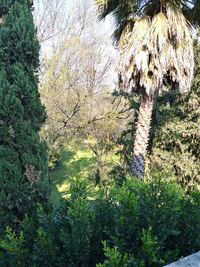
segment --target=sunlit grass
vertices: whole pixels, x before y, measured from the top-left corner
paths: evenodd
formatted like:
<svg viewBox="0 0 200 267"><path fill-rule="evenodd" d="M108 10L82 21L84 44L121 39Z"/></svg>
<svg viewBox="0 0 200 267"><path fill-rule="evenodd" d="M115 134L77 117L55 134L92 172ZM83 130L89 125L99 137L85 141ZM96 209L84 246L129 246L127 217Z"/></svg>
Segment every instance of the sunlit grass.
<svg viewBox="0 0 200 267"><path fill-rule="evenodd" d="M69 195L69 190L71 179L76 178L88 179L92 177L94 180L94 175L97 168L97 163L94 156L92 150L88 148L87 142L83 140L83 142L71 142L71 145L66 144L61 153L61 157L60 164L55 170L50 173L51 192L50 197L51 202L55 205L59 204L59 202L62 197L67 198ZM108 170L112 168L115 165L119 163L119 156L116 155L116 148L108 153L106 153L101 158L108 168ZM93 191L96 192L98 191L98 186L94 186Z"/></svg>
<svg viewBox="0 0 200 267"><path fill-rule="evenodd" d="M69 189L70 183L70 179L79 177L83 178L89 176L92 170L95 163L95 158L94 160L93 154L89 149L83 146L72 146L74 145L68 146L66 145L63 150L61 154L61 161L59 166L55 170L50 173L51 191L50 199L53 204L58 204L61 198L62 197L66 197Z"/></svg>

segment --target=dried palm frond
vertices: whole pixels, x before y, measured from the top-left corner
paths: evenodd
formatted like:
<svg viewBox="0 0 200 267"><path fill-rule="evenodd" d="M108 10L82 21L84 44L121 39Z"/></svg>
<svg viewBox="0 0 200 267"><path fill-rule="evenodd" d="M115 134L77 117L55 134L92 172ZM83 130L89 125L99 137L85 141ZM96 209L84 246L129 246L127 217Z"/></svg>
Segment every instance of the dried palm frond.
<svg viewBox="0 0 200 267"><path fill-rule="evenodd" d="M123 30L118 43L118 47L120 51L126 47L126 44L127 46L132 35L133 25L134 27L134 22L132 21L128 21L126 26L125 26L124 30Z"/></svg>
<svg viewBox="0 0 200 267"><path fill-rule="evenodd" d="M179 11L174 10L170 5L167 10L167 15L169 23L170 40L173 47L173 58L170 59L174 64L170 66L176 70L172 72L172 79L174 79L178 86L179 91L182 93L187 91L190 89L193 77L194 67L193 43L190 32L189 28L190 26L188 22L183 15Z"/></svg>
<svg viewBox="0 0 200 267"><path fill-rule="evenodd" d="M148 58L147 47L142 43L150 27L150 18L147 16L137 20L134 25L133 30L127 34L122 34L119 44L121 48L120 55L121 60L120 62L119 75L121 79L122 84L120 84L124 89L128 89L131 83L131 87L135 87L137 78L136 77L140 74L138 73L143 71L147 68L148 64ZM122 48L122 43L124 45Z"/></svg>
<svg viewBox="0 0 200 267"><path fill-rule="evenodd" d="M151 19L146 16L136 21L131 32L122 36L123 40L119 42L124 45L121 49L121 58L119 70L119 84L122 90L137 90L143 88L148 95L153 94L158 89L162 87L163 82L166 77L178 86L177 87L181 93L189 90L190 88L193 77L194 62L193 55L193 43L189 29L190 26L185 18L180 11L174 10L172 6L167 6L166 10L166 14L160 12ZM126 35L127 40L124 41Z"/></svg>

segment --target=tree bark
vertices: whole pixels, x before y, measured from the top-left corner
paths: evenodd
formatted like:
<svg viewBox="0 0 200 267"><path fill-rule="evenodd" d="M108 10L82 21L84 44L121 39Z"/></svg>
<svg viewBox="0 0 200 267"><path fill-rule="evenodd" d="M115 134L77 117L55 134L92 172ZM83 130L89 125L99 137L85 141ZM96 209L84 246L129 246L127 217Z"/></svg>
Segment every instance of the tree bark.
<svg viewBox="0 0 200 267"><path fill-rule="evenodd" d="M131 167L131 175L138 178L142 179L144 178L145 162L145 156L147 152L149 137L150 130L152 117L154 98L155 97L151 96L143 95L141 99L141 103L140 105L138 118L137 127L134 146L133 157Z"/></svg>

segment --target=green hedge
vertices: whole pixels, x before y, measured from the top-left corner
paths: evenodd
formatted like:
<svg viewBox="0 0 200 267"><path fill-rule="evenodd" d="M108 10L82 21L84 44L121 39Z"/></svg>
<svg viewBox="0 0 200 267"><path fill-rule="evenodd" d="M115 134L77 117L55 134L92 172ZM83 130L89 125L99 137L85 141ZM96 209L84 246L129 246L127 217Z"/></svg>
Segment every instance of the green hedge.
<svg viewBox="0 0 200 267"><path fill-rule="evenodd" d="M38 205L37 212L30 217L26 216L20 226L21 231L17 233L8 228L5 235L0 242L0 266L38 266L99 266L120 267L124 266L141 267L148 266L157 267L169 263L200 249L200 192L193 192L187 195L177 184L162 181L158 174L152 182L140 182L132 180L126 180L121 187L115 186L111 189L109 195L103 195L95 200L88 200L88 186L85 181L79 180L71 184L71 197L61 203L60 207L45 211L42 206Z"/></svg>

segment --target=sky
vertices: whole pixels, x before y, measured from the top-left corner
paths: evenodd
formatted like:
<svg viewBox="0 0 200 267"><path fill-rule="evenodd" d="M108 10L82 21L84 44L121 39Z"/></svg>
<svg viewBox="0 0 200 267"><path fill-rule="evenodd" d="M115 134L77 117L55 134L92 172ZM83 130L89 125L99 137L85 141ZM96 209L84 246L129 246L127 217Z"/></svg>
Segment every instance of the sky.
<svg viewBox="0 0 200 267"><path fill-rule="evenodd" d="M99 21L96 11L96 6L89 5L91 0L41 0L34 0L35 7L34 16L35 23L38 30L38 37L41 46L40 55L41 62L49 58L58 51L60 42L63 46L63 42L70 42L70 38L77 34L77 28L82 26L81 22L86 24L82 38L84 38L86 42L90 43L94 40L98 42L101 45L102 51L101 59L102 58L99 68L101 69L101 63L104 67L104 60L110 59L113 63L113 67L109 69L109 79L112 84L116 82L116 71L115 66L117 66L118 58L117 50L113 43L113 39L111 37L114 31L114 22L111 16L101 21ZM52 26L52 17L55 23ZM55 4L59 1L59 5ZM54 14L60 14L57 16Z"/></svg>
<svg viewBox="0 0 200 267"><path fill-rule="evenodd" d="M55 50L57 40L61 38L66 35L69 25L68 21L70 18L70 16L73 21L73 17L78 16L77 9L81 7L82 11L80 9L80 14L86 12L83 10L94 10L94 0L38 0L34 0L35 9L34 14L35 23L38 29L38 37L41 44L41 54L44 55L51 54L51 52ZM94 14L93 18L94 22L93 25L97 32L99 32L99 36L105 35L105 39L104 37L101 42L105 41L105 45L110 49L114 48L109 44L108 40L112 34L114 30L114 19L110 16L103 20L104 21L99 22L97 18L97 14ZM54 19L56 25L51 25L52 18ZM58 30L62 31L61 36L55 32ZM60 15L55 19L56 11Z"/></svg>

